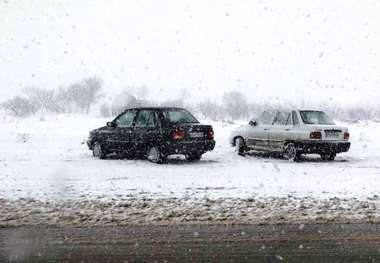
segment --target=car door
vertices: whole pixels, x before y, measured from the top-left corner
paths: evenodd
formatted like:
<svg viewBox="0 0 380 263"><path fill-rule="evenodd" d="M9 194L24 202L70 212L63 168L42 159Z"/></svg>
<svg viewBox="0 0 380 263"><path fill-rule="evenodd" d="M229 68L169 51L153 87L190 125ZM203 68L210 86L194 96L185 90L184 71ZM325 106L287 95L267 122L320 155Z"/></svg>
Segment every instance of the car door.
<svg viewBox="0 0 380 263"><path fill-rule="evenodd" d="M248 147L257 150L267 150L269 149L269 145L268 141L269 137L269 130L271 126L273 118L274 118L274 112L272 111L264 111L256 120L254 125L250 125L250 127L248 127L247 137L246 142Z"/></svg>
<svg viewBox="0 0 380 263"><path fill-rule="evenodd" d="M109 136L108 142L112 149L119 151L134 151L133 138L133 124L136 117L137 110L128 110L117 117L113 122L115 126L112 131L111 136Z"/></svg>
<svg viewBox="0 0 380 263"><path fill-rule="evenodd" d="M292 120L292 116L291 111L277 111L276 115L274 119L272 127L270 128L269 135L269 141L270 147L272 151L283 151L283 149L285 142L289 139L289 135L291 134L292 127L293 125Z"/></svg>
<svg viewBox="0 0 380 263"><path fill-rule="evenodd" d="M147 146L154 144L160 143L161 139L161 130L158 119L158 112L155 110L144 109L139 111L137 115L136 120L134 124L134 143L136 148L136 152L145 153L147 149Z"/></svg>

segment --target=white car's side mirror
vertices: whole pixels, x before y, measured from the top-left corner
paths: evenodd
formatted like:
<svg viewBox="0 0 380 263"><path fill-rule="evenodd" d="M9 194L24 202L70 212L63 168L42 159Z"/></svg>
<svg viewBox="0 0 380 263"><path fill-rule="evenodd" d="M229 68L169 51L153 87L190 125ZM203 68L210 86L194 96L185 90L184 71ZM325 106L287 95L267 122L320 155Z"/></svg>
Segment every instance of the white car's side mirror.
<svg viewBox="0 0 380 263"><path fill-rule="evenodd" d="M257 126L257 122L255 121L251 121L253 120L249 121L249 125L252 126Z"/></svg>

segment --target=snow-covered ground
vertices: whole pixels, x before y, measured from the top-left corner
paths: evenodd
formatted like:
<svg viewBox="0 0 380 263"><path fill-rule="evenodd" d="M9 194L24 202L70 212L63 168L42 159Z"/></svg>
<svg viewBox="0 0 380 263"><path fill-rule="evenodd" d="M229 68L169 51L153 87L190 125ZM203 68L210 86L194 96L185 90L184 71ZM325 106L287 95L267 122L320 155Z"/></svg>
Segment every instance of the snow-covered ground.
<svg viewBox="0 0 380 263"><path fill-rule="evenodd" d="M215 130L217 144L214 151L206 154L199 163L188 163L182 160L175 159L164 165L156 165L143 160L95 160L84 143L90 130L105 124L107 120L92 118L85 116L72 116L58 115L47 117L47 121L40 121L36 118L21 119L6 117L1 120L0 137L0 197L9 199L24 197L39 199L74 199L98 197L110 198L120 196L175 197L187 196L198 197L244 197L267 196L284 196L288 195L322 197L354 197L361 198L380 194L380 139L377 135L380 128L380 123L361 123L348 125L351 133L352 147L349 152L338 156L336 162L323 162L318 158L309 158L299 163L290 162L285 160L254 155L242 157L236 155L228 142L230 131L240 124L212 123Z"/></svg>
<svg viewBox="0 0 380 263"><path fill-rule="evenodd" d="M335 162L324 162L312 156L299 163L290 162L279 158L270 158L253 154L245 157L237 156L228 143L228 135L238 124L230 124L218 122L213 123L217 143L215 151L205 154L200 162L192 163L176 158L163 165L152 164L144 160L118 160L114 159L102 160L94 159L84 143L90 130L105 124L107 120L80 115L50 115L43 121L33 117L24 119L3 116L0 120L0 199L7 202L20 202L20 200L34 200L34 202L86 202L90 201L115 202L122 200L155 200L168 199L186 200L187 204L197 200L264 200L287 198L301 200L308 198L315 200L346 200L354 199L358 202L376 199L380 194L380 141L377 135L380 128L380 123L364 122L353 124L346 124L351 131L352 145L350 152L339 155ZM379 210L376 205L373 209Z"/></svg>

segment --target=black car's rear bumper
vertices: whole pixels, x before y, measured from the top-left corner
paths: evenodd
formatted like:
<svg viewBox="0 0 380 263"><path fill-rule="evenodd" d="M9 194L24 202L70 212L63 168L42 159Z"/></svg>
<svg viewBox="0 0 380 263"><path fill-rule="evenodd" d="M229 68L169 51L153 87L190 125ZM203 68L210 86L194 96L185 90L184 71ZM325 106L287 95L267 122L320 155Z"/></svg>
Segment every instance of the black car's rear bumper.
<svg viewBox="0 0 380 263"><path fill-rule="evenodd" d="M205 141L174 141L165 143L161 146L161 150L165 155L178 154L202 153L213 150L215 146L215 141L213 140L209 140Z"/></svg>
<svg viewBox="0 0 380 263"><path fill-rule="evenodd" d="M350 142L335 141L331 142L311 141L302 141L304 142L299 142L297 145L298 150L304 153L326 153L335 152L333 153L347 152L350 148Z"/></svg>

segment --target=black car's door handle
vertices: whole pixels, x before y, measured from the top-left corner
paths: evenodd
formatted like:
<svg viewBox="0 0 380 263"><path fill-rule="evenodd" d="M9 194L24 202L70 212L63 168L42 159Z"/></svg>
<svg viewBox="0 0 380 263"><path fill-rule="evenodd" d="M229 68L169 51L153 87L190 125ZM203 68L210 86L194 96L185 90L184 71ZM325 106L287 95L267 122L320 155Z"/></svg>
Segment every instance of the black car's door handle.
<svg viewBox="0 0 380 263"><path fill-rule="evenodd" d="M286 131L290 131L292 129L289 128L287 129L284 130Z"/></svg>

